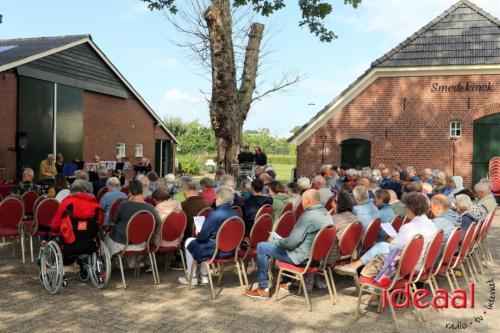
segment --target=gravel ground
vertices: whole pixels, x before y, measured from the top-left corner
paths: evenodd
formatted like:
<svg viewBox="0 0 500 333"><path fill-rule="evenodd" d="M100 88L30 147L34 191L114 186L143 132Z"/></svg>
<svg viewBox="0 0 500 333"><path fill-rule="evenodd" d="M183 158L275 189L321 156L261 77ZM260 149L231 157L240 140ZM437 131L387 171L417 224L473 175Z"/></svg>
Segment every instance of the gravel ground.
<svg viewBox="0 0 500 333"><path fill-rule="evenodd" d="M161 285L154 285L152 275L143 272L137 279L130 270L126 272L128 288L123 291L119 271L114 270L107 289L98 290L89 283L81 282L74 273L68 272L69 285L54 296L49 295L37 280L37 265L31 263L22 265L17 241L13 240L0 245L0 332L199 332L233 332L237 331L254 332L365 332L392 332L394 327L389 310L384 310L381 315L366 313L358 319L353 315L356 303L355 290L351 279L338 276L334 277L340 298L335 306L330 303L327 291L323 289L315 289L312 294L313 312L308 312L305 300L290 296L279 301L250 299L242 295L237 276L230 271L225 274L223 288L216 300L212 300L209 288L202 285L191 290L175 281L181 272L175 271L163 272L163 266L160 262ZM496 264L487 268L475 288L475 309L450 309L439 312L431 308L423 310L425 322L418 322L411 310L396 310L402 332L410 332L416 329L423 332L447 332L456 330L445 327L450 324L461 327L460 331L498 332L500 328L500 312L496 303L491 311L485 308L491 291L486 280L500 281L500 210L492 226L489 238ZM440 286L445 286L445 280L439 278ZM255 273L248 277L255 282ZM16 247L17 253L13 256L13 247Z"/></svg>

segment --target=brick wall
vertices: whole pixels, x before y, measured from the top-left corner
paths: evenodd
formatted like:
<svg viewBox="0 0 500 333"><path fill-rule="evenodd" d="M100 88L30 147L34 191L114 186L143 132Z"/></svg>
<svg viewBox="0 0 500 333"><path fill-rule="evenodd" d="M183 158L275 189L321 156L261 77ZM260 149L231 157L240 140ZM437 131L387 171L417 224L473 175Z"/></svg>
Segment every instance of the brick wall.
<svg viewBox="0 0 500 333"><path fill-rule="evenodd" d="M15 151L10 151L9 148L14 148L16 143L17 113L17 79L15 74L7 72L0 72L0 119L1 123L0 136L0 166L5 167L4 179L14 179L16 171L16 155Z"/></svg>
<svg viewBox="0 0 500 333"><path fill-rule="evenodd" d="M473 121L484 116L500 112L500 75L476 75L472 76L397 77L393 78L379 78L368 87L298 147L297 161L298 175L310 176L314 172L318 172L321 162L321 136L326 136L325 147L325 162L339 165L341 157L340 143L345 139L359 138L371 141L371 164L385 163L389 167L393 167L398 163L405 165L412 165L419 169L426 167L443 169L447 174L452 174L452 142L449 138L449 123L455 120L462 122L462 136L455 144L455 173L464 177L465 185L470 185L472 178ZM437 82L441 85L452 85L461 82L492 82L492 92L431 92L432 84Z"/></svg>
<svg viewBox="0 0 500 333"><path fill-rule="evenodd" d="M134 151L135 144L143 144L143 155L151 159L151 164L154 168L154 159L155 139L170 139L163 129L155 126L155 120L141 104L134 99L123 99L101 94L86 91L84 94L84 118L83 159L90 162L95 154L99 155L102 160L115 160L116 156L116 151L115 147L117 143L126 143L126 156L129 157L131 162L135 164L136 160L134 156L135 150Z"/></svg>

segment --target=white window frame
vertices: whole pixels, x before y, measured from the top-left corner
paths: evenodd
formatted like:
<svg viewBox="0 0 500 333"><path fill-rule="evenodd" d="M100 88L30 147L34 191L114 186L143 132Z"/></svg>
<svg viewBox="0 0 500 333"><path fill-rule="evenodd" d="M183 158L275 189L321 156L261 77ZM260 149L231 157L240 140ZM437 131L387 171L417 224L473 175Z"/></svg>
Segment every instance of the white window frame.
<svg viewBox="0 0 500 333"><path fill-rule="evenodd" d="M451 122L450 123L450 138L458 138L462 136L462 123L459 121L453 121Z"/></svg>
<svg viewBox="0 0 500 333"><path fill-rule="evenodd" d="M124 143L118 143L115 145L115 149L117 158L127 157L126 156L126 144Z"/></svg>
<svg viewBox="0 0 500 333"><path fill-rule="evenodd" d="M134 154L136 158L139 157L143 157L143 144L135 144L134 149ZM140 148L140 155L138 152L138 148Z"/></svg>

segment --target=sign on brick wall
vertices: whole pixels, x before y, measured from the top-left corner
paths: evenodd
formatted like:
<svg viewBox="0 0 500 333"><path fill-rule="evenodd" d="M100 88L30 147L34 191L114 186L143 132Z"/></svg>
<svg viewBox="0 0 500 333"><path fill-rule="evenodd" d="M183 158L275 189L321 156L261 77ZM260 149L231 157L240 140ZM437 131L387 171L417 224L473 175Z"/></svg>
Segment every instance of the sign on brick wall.
<svg viewBox="0 0 500 333"><path fill-rule="evenodd" d="M442 85L436 82L432 84L431 91L432 93L455 92L459 93L468 92L491 92L494 90L494 86L489 82L485 83L485 82L481 83L467 82L460 82L456 84L450 85Z"/></svg>

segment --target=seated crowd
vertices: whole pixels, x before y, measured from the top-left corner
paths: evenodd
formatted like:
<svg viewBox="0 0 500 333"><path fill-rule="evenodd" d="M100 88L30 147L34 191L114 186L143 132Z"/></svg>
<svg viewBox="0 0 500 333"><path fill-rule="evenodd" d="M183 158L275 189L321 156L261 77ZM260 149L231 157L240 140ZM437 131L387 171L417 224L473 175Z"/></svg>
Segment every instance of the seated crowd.
<svg viewBox="0 0 500 333"><path fill-rule="evenodd" d="M190 284L208 283L206 267L202 266L198 272L195 265L214 256L216 236L223 223L229 218L238 216L240 209L245 226L245 236L249 235L255 222L257 213L265 204L273 207L273 224L277 223L286 204L290 201L295 211L301 204L304 211L298 218L289 236L284 238L270 238L270 242L262 242L257 245L256 259L258 287L244 291L247 296L257 298L270 298L270 290L268 278L269 260L273 259L296 265L302 265L308 261L314 238L320 229L329 225L335 226L338 240L350 224L360 222L365 232L372 220L379 218L382 224L390 223L397 215L412 222L403 224L395 237L391 238L381 229L374 245L357 260L336 270L338 274L357 275L360 268L362 276L375 277L392 249L401 249L417 234L421 234L427 245L438 229L444 231L445 243L456 226L462 227L462 239L471 224L480 220L495 209L497 203L491 192L491 184L486 178L475 184L473 191L464 188L461 176L448 177L443 171L426 169L419 173L413 167L389 169L382 165L375 169L356 170L345 165L340 166L322 165L320 174L310 178L302 177L285 185L276 179L276 174L272 167L264 165L256 167L253 180L243 180L238 187L233 176L218 171L215 180L205 177L198 182L188 176L181 177L177 183L174 175L167 175L163 181L155 172L139 175L128 183L128 195L121 191L121 184L118 178L110 177L105 167L97 169L98 179L92 183L87 172L79 169L75 174L76 179L70 187L65 177L58 173L54 173L54 183L48 193L62 203L52 222L52 230L57 231L64 212L64 207L72 204L76 213L97 207L102 207L103 216L98 219L111 229L104 242L112 255L124 250L127 241L126 236L127 225L135 213L146 210L154 214L155 228L149 243L154 246L170 246L162 239L161 230L162 221L172 212L182 210L187 216L187 226L182 239L187 266L187 275L193 269L195 275ZM23 174L23 181L13 190L17 195L34 188L32 170L27 168ZM207 215L200 230L195 230L194 218L203 210L210 207L214 210ZM307 280L307 290L315 286L322 288L327 287L311 274ZM147 244L128 245L127 250L143 250ZM113 216L109 213L115 200L122 200ZM178 279L181 284L189 284L189 276L182 276ZM179 202L175 197L178 188L185 200ZM219 252L219 258L230 257L235 253ZM50 155L44 169L52 171ZM98 195L103 187L108 190L97 202ZM330 253L337 253L338 241ZM174 267L179 263L179 258L173 257ZM326 259L331 262L337 259L330 256ZM288 288L289 284L285 283L282 288ZM327 202L332 206L327 211Z"/></svg>

